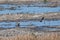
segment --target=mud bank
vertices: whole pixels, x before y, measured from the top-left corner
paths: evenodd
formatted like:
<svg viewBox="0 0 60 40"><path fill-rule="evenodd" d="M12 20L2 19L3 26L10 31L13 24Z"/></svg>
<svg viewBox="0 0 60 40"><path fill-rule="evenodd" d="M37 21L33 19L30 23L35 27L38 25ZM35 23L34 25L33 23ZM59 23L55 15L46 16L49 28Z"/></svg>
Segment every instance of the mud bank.
<svg viewBox="0 0 60 40"><path fill-rule="evenodd" d="M37 21L41 20L42 17L44 17L44 20L60 20L60 13L48 13L42 14L44 13L40 14L4 14L2 15L1 13L0 17L0 21L19 21L28 20L26 21L30 20L35 21L33 20Z"/></svg>

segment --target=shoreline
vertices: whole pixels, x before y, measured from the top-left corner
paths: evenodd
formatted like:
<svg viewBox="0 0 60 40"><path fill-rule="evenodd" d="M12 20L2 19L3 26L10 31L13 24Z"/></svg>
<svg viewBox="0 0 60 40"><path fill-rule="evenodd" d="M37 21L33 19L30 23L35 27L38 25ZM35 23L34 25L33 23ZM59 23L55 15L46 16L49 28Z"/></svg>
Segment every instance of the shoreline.
<svg viewBox="0 0 60 40"><path fill-rule="evenodd" d="M4 22L5 20L5 22L12 21L10 22L19 21L37 21L41 20L42 17L44 17L44 21L45 20L49 21L54 20L52 21L56 20L60 20L60 13L48 13L44 14L4 14L2 15L1 13L0 18L0 22ZM3 18L3 16L4 16L4 17Z"/></svg>
<svg viewBox="0 0 60 40"><path fill-rule="evenodd" d="M22 5L22 4L30 6L28 5L33 5L35 6L34 7L36 6L41 7L56 7L60 5L60 3L58 2L49 2L45 4L44 3L43 1L15 1L17 2L11 1L3 1L5 2L0 2L0 4L11 4ZM41 5L36 5L33 4L43 4L40 6Z"/></svg>

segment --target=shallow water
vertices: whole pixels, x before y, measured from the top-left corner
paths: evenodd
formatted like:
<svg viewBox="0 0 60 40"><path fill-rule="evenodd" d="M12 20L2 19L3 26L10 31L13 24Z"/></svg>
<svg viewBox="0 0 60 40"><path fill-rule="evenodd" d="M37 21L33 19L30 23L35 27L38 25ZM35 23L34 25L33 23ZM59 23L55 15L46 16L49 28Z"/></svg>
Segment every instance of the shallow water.
<svg viewBox="0 0 60 40"><path fill-rule="evenodd" d="M43 26L56 26L54 25L58 26L57 25L59 26L60 24L60 20L56 21L45 21L41 22L37 21L32 21L22 22L18 22L20 23L20 27L24 27L33 26L40 26L38 27ZM16 27L16 22L0 22L0 27L6 27L4 28L10 27L8 28L12 27Z"/></svg>
<svg viewBox="0 0 60 40"><path fill-rule="evenodd" d="M60 20L56 21L45 21L41 22L37 21L32 21L22 22L18 22L20 23L20 27L28 27L32 26L39 27L35 29L40 30L48 30L53 31L60 30L59 28L49 28L46 26L60 26ZM16 27L17 23L16 25L16 22L0 22L0 27L5 28L12 28Z"/></svg>
<svg viewBox="0 0 60 40"><path fill-rule="evenodd" d="M11 5L11 4L0 4L0 7L3 7L4 9L3 10L0 10L0 14L8 14L8 13L34 13L34 14L36 13L37 15L38 13L47 13L47 12L60 12L60 7L53 7L51 8L51 7L38 7L36 6L36 7L33 7L34 5L30 5L30 7L27 7L27 5L15 5L15 4L14 5ZM27 22L19 22L20 23L20 27L28 27L32 25L32 26L39 26L42 29L46 30L47 29L47 30L58 30L56 28L45 28L45 27L43 27L43 26L54 26L57 25L60 26L60 20L57 21L43 21L43 22L39 22L39 21L27 21ZM0 22L0 27L3 27L3 28L12 28L12 27L16 27L16 22ZM14 10L11 10L9 9L10 7L15 7L15 9ZM36 4L37 5L37 4ZM19 7L18 6L19 6ZM41 27L42 26L42 27Z"/></svg>
<svg viewBox="0 0 60 40"><path fill-rule="evenodd" d="M15 5L7 4L0 4L0 8L1 7L5 8L2 10L0 10L0 14L4 14L11 13L41 13L54 12L60 12L60 7L51 7L53 8L49 7L37 7L39 6L34 7L33 5L30 5L28 8L27 5L17 5L13 4ZM8 9L12 7L16 8L13 10Z"/></svg>

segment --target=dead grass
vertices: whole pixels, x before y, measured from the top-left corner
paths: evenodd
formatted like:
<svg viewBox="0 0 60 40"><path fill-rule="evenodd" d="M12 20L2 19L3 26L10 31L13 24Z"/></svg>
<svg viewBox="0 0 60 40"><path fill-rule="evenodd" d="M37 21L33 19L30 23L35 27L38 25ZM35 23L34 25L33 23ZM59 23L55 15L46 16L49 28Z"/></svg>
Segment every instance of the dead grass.
<svg viewBox="0 0 60 40"><path fill-rule="evenodd" d="M0 38L0 40L60 40L60 34L56 33L46 33L46 34L35 36L37 35L30 34L22 35L18 35L14 37L6 37Z"/></svg>

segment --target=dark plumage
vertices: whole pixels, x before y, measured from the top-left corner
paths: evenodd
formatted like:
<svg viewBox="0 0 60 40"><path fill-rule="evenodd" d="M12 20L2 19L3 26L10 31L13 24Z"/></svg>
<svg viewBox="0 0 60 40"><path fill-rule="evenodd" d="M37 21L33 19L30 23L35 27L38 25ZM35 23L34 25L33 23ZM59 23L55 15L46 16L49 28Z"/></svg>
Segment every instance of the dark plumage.
<svg viewBox="0 0 60 40"><path fill-rule="evenodd" d="M18 28L20 25L21 24L18 24Z"/></svg>
<svg viewBox="0 0 60 40"><path fill-rule="evenodd" d="M44 19L44 18L43 16L40 21L41 23Z"/></svg>
<svg viewBox="0 0 60 40"><path fill-rule="evenodd" d="M16 24L18 25L15 26L20 27L20 23L17 22Z"/></svg>

